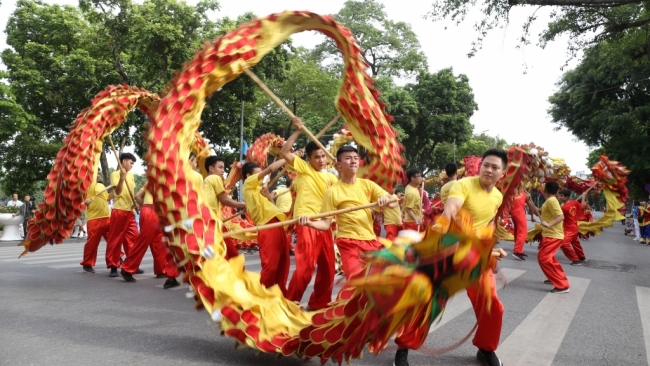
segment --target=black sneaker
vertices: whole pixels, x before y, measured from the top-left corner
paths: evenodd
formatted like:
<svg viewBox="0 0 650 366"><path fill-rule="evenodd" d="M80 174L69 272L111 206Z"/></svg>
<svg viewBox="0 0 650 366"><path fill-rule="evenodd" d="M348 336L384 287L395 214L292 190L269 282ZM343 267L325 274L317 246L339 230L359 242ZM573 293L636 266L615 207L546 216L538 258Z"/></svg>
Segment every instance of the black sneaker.
<svg viewBox="0 0 650 366"><path fill-rule="evenodd" d="M528 257L528 255L524 253L522 253L522 256L527 257Z"/></svg>
<svg viewBox="0 0 650 366"><path fill-rule="evenodd" d="M95 273L95 270L91 267L93 266L83 266L82 269L84 272L89 273Z"/></svg>
<svg viewBox="0 0 650 366"><path fill-rule="evenodd" d="M136 280L130 273L126 272L123 269L122 271L121 269L120 274L125 281L128 282L136 282Z"/></svg>
<svg viewBox="0 0 650 366"><path fill-rule="evenodd" d="M513 257L517 260L524 261L526 260L523 254L519 253L512 253Z"/></svg>
<svg viewBox="0 0 650 366"><path fill-rule="evenodd" d="M395 355L393 366L409 366L408 359L408 349L398 349Z"/></svg>
<svg viewBox="0 0 650 366"><path fill-rule="evenodd" d="M291 248L289 252L290 256L294 256L295 254L294 250L292 249Z"/></svg>
<svg viewBox="0 0 650 366"><path fill-rule="evenodd" d="M117 268L111 268L110 271L109 277L118 277Z"/></svg>
<svg viewBox="0 0 650 366"><path fill-rule="evenodd" d="M139 268L138 268L135 273L138 274L143 274L144 272L144 270L143 270Z"/></svg>
<svg viewBox="0 0 650 366"><path fill-rule="evenodd" d="M495 352L491 352L485 351L479 349L477 353L477 358L480 363L485 366L503 366L503 364L500 360L496 355Z"/></svg>
<svg viewBox="0 0 650 366"><path fill-rule="evenodd" d="M573 261L572 260L571 265L576 266L582 266L583 264L582 262L578 260L579 261Z"/></svg>
<svg viewBox="0 0 650 366"><path fill-rule="evenodd" d="M154 277L158 279L161 278L166 278L168 277L164 274L158 274Z"/></svg>
<svg viewBox="0 0 650 366"><path fill-rule="evenodd" d="M550 280L546 280L545 279L544 284L552 284Z"/></svg>
<svg viewBox="0 0 650 366"><path fill-rule="evenodd" d="M568 287L563 289L553 288L551 291L550 289L550 293L559 294L567 293L569 292L569 288Z"/></svg>
<svg viewBox="0 0 650 366"><path fill-rule="evenodd" d="M586 258L582 258L584 259L580 259L580 262L583 264L587 263L587 262Z"/></svg>
<svg viewBox="0 0 650 366"><path fill-rule="evenodd" d="M167 289L175 287L180 286L180 283L175 279L167 279L167 280L163 286L164 289Z"/></svg>

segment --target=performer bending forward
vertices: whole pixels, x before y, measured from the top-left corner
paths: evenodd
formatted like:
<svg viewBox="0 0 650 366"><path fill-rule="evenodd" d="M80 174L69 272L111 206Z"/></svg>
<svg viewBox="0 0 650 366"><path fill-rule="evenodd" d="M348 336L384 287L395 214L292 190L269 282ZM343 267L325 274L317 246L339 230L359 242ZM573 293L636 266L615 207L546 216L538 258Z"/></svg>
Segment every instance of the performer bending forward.
<svg viewBox="0 0 650 366"><path fill-rule="evenodd" d="M327 190L324 195L321 212L324 213L371 203L376 201L379 207L396 207L397 202L389 202L393 197L372 181L356 177L359 164L359 156L357 150L350 146L345 146L337 151L337 169L339 173L340 180ZM342 266L347 280L349 279L361 269L361 256L363 252L377 250L382 248L373 230L373 217L370 209L363 209L337 215L337 224L338 228L335 242L341 255ZM332 219L328 218L317 221L310 221L307 216L299 216L299 225L308 226L317 230L326 231L330 229Z"/></svg>
<svg viewBox="0 0 650 366"><path fill-rule="evenodd" d="M444 208L443 216L450 220L455 217L461 208L468 210L473 219L473 228L477 229L490 225L494 225L494 219L498 209L502 202L504 196L494 186L503 175L507 162L507 152L501 149L490 149L484 153L479 176L465 178L454 183L451 187ZM493 271L488 271L483 275L488 277L467 288L467 293L473 306L478 323L478 327L472 343L478 348L477 358L483 365L492 366L502 366L501 362L495 354L500 338L504 308L498 297ZM408 366L408 349L420 344L420 339L414 339L408 334L399 332L395 342L399 348L395 356L394 366ZM490 291L486 294L480 292L479 283L486 280L490 283ZM431 277L434 270L433 265L418 267L418 270L425 273ZM487 309L488 295L491 300L491 307Z"/></svg>
<svg viewBox="0 0 650 366"><path fill-rule="evenodd" d="M290 264L289 252L290 246L290 240L283 226L271 229L263 230L258 233L259 252L262 265L260 283L268 288L277 284L285 297L287 296L286 285ZM243 193L247 211L256 226L279 222L286 220L286 215L272 203L272 198L267 188L261 187L264 177L285 164L285 159L280 159L263 170L255 163L250 162L245 164L242 169L242 173L246 179L243 188Z"/></svg>

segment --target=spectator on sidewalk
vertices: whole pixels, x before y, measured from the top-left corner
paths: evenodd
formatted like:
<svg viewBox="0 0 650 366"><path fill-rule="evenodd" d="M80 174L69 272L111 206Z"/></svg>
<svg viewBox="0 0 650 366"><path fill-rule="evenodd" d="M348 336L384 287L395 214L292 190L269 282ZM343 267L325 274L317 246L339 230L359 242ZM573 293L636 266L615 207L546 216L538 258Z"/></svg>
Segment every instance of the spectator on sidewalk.
<svg viewBox="0 0 650 366"><path fill-rule="evenodd" d="M24 203L21 207L21 214L23 217L23 237L26 237L27 225L28 221L32 218L35 212L36 208L36 207L35 203L30 200L30 196L27 194L24 198Z"/></svg>
<svg viewBox="0 0 650 366"><path fill-rule="evenodd" d="M19 207L23 206L23 202L19 201L18 198L18 194L14 193L12 196L12 200L8 201L6 205L8 207Z"/></svg>

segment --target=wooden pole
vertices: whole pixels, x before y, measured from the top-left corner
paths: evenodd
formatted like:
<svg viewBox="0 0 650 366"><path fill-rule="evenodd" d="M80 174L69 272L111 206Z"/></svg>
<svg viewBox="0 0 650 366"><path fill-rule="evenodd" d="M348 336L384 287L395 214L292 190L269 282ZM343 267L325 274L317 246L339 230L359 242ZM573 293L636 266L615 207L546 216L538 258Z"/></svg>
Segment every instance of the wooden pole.
<svg viewBox="0 0 650 366"><path fill-rule="evenodd" d="M297 224L299 219L295 219L287 220L280 222L247 228L242 230L223 233L223 239L228 238L232 236L249 232L258 232L264 230ZM377 202L367 204L334 211L329 212L315 215L309 216L309 220L315 220L346 213L359 210L371 208L378 206ZM387 203L397 202L397 198L393 198Z"/></svg>
<svg viewBox="0 0 650 366"><path fill-rule="evenodd" d="M253 72L248 69L244 69L244 71L265 93L282 109L292 118L296 117L290 109L266 86ZM325 148L319 140L303 125L302 130L305 133L326 153L331 160L335 160L334 156L327 150Z"/></svg>
<svg viewBox="0 0 650 366"><path fill-rule="evenodd" d="M95 194L96 195L89 199L93 200L101 194L107 191L113 187L110 185L108 186Z"/></svg>
<svg viewBox="0 0 650 366"><path fill-rule="evenodd" d="M238 211L234 214L231 216L230 216L222 221L224 223L229 221L239 216L244 213L245 210L241 210L239 211Z"/></svg>
<svg viewBox="0 0 650 366"><path fill-rule="evenodd" d="M108 138L113 151L116 157L118 165L118 167L121 172L122 166L121 161L119 157L118 153L116 149L111 136L109 134ZM129 194L130 198L132 199L133 207L136 211L136 212L140 211L137 208L136 202L134 198L133 193L130 189L130 188L126 179L125 178L124 184L125 184Z"/></svg>

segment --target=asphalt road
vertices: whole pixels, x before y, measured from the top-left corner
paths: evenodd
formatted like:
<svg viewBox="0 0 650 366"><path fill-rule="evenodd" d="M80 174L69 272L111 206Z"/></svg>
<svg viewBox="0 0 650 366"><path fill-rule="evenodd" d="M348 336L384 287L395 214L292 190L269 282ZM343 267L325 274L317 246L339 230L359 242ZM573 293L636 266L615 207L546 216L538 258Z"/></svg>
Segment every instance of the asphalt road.
<svg viewBox="0 0 650 366"><path fill-rule="evenodd" d="M19 249L12 243L0 243L0 365L280 365L319 365L318 360L304 361L294 357L276 359L275 355L261 354L249 349L234 351L234 340L222 337L206 312L193 310L193 300L186 299L187 285L171 290L161 289L165 280L153 278L150 253L141 266L147 273L135 276L139 281L131 284L107 277L108 271L98 264L96 274L82 273L79 264L84 240L70 239L61 245L45 247L18 260ZM560 252L557 256L571 280L571 293L559 295L550 294L536 260L537 246L526 246L525 252L531 256L525 261L518 261L509 256L500 263L500 276L508 279L506 287L498 291L506 310L498 353L505 365L647 365L650 342L650 247L640 245L623 235L623 226L618 223L600 236L583 243L589 262L585 267L572 266ZM435 350L455 343L468 334L476 320L465 294L461 293L451 301L440 323L435 327L421 352L411 351L410 365L477 365L471 339L451 352L434 355ZM392 365L393 349L389 349L376 356L367 353L361 360L352 361L353 365ZM259 256L247 255L247 269L259 271ZM510 253L513 243L503 242L502 246ZM98 263L103 263L103 242ZM309 297L310 287L303 301Z"/></svg>

